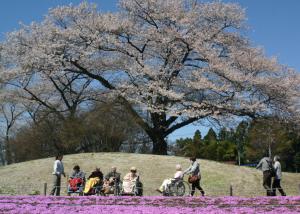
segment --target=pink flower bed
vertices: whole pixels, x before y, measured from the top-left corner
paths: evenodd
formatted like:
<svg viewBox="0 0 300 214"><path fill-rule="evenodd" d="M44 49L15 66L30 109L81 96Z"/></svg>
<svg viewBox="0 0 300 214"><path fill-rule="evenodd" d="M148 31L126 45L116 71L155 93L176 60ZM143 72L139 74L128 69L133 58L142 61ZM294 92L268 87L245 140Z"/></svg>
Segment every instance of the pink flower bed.
<svg viewBox="0 0 300 214"><path fill-rule="evenodd" d="M154 197L98 197L94 196L88 197L48 197L38 196L34 197L30 196L0 196L0 213L24 214L53 213L63 214L68 213L108 213L127 214L125 213L142 214L159 213L163 214L204 213L282 213L287 214L300 212L300 197L261 197L251 198L229 197Z"/></svg>

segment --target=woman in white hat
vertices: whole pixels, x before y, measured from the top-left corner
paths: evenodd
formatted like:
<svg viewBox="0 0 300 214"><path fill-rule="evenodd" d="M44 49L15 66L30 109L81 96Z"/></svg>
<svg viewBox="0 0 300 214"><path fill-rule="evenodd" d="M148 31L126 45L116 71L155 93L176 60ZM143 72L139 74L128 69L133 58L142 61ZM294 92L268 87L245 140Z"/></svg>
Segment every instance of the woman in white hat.
<svg viewBox="0 0 300 214"><path fill-rule="evenodd" d="M123 187L124 193L132 193L133 191L134 186L136 181L138 177L137 170L135 167L131 167L130 170L130 172L125 175L123 179Z"/></svg>

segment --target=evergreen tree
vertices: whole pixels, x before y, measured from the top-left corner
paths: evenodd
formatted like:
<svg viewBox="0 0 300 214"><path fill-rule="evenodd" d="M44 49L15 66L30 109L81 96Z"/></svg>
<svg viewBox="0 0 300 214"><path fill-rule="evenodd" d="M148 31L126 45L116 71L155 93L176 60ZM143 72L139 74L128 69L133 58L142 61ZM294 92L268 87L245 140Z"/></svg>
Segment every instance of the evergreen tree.
<svg viewBox="0 0 300 214"><path fill-rule="evenodd" d="M297 152L294 158L294 164L295 170L297 173L300 172L300 152Z"/></svg>
<svg viewBox="0 0 300 214"><path fill-rule="evenodd" d="M204 138L204 142L208 143L209 144L211 142L217 141L217 135L213 129L211 128L210 128L207 134Z"/></svg>
<svg viewBox="0 0 300 214"><path fill-rule="evenodd" d="M193 141L195 142L199 142L200 143L202 138L201 133L199 130L195 130L197 131L194 133Z"/></svg>
<svg viewBox="0 0 300 214"><path fill-rule="evenodd" d="M245 121L242 121L238 126L235 131L233 140L236 145L237 156L238 160L238 165L241 165L242 160L244 157L244 148L245 146L248 133L249 124Z"/></svg>

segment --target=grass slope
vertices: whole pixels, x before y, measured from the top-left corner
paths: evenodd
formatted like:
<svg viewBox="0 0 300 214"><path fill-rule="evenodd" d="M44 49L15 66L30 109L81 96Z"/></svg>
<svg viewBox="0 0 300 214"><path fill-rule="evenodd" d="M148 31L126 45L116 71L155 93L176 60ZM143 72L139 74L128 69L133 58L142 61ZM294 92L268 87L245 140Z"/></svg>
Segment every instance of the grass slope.
<svg viewBox="0 0 300 214"><path fill-rule="evenodd" d="M85 153L81 154L69 155L64 156L63 162L65 167L65 172L70 173L74 164L79 164L82 170L88 175L97 166L106 174L109 170L111 166L117 166L123 177L132 165L136 167L141 176L141 179L144 184L144 195L157 195L155 189L159 187L163 179L174 176L174 169L176 164L181 164L185 170L189 165L189 161L184 157L148 155L123 153ZM255 196L264 195L265 193L262 187L262 172L251 168L234 166L206 160L199 160L201 167L202 177L201 184L207 195L214 196L218 195L220 196L229 194L229 185L233 184L233 191L234 195L243 196ZM46 181L48 185L48 194L52 184L52 176L53 158L36 160L0 167L0 194L31 194L43 192L43 185ZM282 184L288 195L298 195L298 186L300 182L300 174L290 173L284 173ZM63 178L62 185L67 186L66 179ZM65 187L61 194L65 194Z"/></svg>

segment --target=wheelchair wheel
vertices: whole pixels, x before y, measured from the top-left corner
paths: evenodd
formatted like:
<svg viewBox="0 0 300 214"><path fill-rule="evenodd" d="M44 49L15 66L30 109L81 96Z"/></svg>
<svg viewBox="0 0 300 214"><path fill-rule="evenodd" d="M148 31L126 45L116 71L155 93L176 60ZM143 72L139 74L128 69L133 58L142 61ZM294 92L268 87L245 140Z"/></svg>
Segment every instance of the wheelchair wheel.
<svg viewBox="0 0 300 214"><path fill-rule="evenodd" d="M116 182L113 187L113 195L115 196L117 196L121 195L122 189L122 183L120 182Z"/></svg>
<svg viewBox="0 0 300 214"><path fill-rule="evenodd" d="M172 195L179 196L183 196L190 195L191 189L190 191L190 186L187 182L183 181L176 183L173 188L174 188L174 194Z"/></svg>
<svg viewBox="0 0 300 214"><path fill-rule="evenodd" d="M143 184L141 182L137 182L133 189L133 194L136 196L143 196Z"/></svg>
<svg viewBox="0 0 300 214"><path fill-rule="evenodd" d="M177 189L175 184L171 185L168 185L166 189L163 193L164 196L176 196Z"/></svg>

